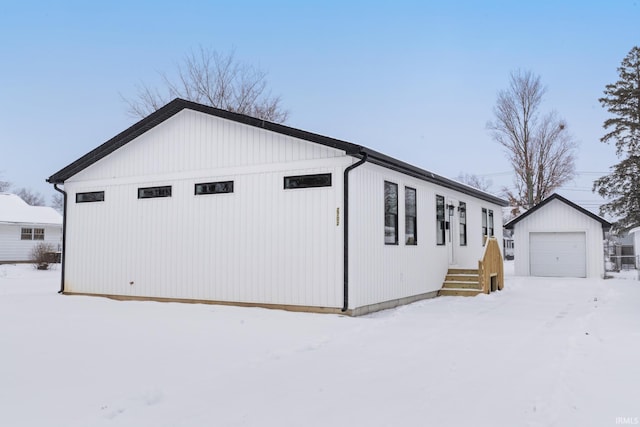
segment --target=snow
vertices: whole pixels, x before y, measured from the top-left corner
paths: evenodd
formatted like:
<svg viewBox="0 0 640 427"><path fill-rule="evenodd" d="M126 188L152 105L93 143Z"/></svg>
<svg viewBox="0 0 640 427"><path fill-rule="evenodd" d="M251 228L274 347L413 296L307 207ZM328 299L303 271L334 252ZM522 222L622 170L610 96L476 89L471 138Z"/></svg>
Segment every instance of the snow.
<svg viewBox="0 0 640 427"><path fill-rule="evenodd" d="M10 426L329 426L565 426L598 426L637 423L640 416L640 283L630 274L607 280L514 277L512 262L507 262L505 291L473 298L441 297L358 318L210 305L108 300L104 298L57 295L61 270L37 271L30 265L0 265L0 424Z"/></svg>
<svg viewBox="0 0 640 427"><path fill-rule="evenodd" d="M13 223L36 224L47 224L62 225L62 215L52 208L44 206L31 206L15 194L0 192L0 222Z"/></svg>

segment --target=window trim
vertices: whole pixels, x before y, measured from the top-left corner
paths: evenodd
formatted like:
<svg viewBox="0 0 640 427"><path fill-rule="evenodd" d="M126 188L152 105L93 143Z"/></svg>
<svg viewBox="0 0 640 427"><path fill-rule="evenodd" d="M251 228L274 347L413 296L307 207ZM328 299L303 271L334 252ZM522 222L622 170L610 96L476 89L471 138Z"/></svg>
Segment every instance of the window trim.
<svg viewBox="0 0 640 427"><path fill-rule="evenodd" d="M94 191L92 192L86 192L76 193L75 198L75 203L87 203L100 202L104 202L105 198L105 191Z"/></svg>
<svg viewBox="0 0 640 427"><path fill-rule="evenodd" d="M398 225L398 184L385 180L384 183L384 239L385 245L397 246L399 243L399 238L398 234L399 229ZM394 206L387 203L391 199L387 197L387 188L394 189L395 193L395 214L393 211ZM394 229L393 241L388 241L387 232L387 227L390 227ZM391 218L391 224L387 226L387 220Z"/></svg>
<svg viewBox="0 0 640 427"><path fill-rule="evenodd" d="M417 231L417 190L411 187L405 186L405 245L410 246L418 246ZM408 196L411 192L413 193L414 215L408 214L409 210L409 201ZM412 229L413 240L409 240L412 239L408 233L408 228L409 224L413 224L413 231ZM414 221L410 221L411 218Z"/></svg>
<svg viewBox="0 0 640 427"><path fill-rule="evenodd" d="M227 181L221 181L201 183L194 183L194 195L198 196L202 195L223 194L228 194L234 192L234 180L229 180ZM211 186L214 187L210 190L204 186ZM221 189L219 191L219 185L227 187ZM199 188L202 190L208 190L198 192Z"/></svg>
<svg viewBox="0 0 640 427"><path fill-rule="evenodd" d="M138 187L138 199L146 199L172 197L172 188L171 184L166 186ZM154 194L145 194L145 191L152 191Z"/></svg>
<svg viewBox="0 0 640 427"><path fill-rule="evenodd" d="M311 174L305 175L285 176L283 178L283 188L286 190L297 189L331 187L332 185L332 173L322 173L320 174ZM298 182L298 184L294 186L294 182Z"/></svg>

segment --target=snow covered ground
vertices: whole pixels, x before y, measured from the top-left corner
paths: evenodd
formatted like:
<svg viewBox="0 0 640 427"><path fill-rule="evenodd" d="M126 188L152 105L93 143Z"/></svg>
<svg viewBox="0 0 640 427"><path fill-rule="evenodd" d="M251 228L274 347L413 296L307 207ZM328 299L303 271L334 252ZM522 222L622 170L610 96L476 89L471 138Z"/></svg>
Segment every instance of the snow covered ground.
<svg viewBox="0 0 640 427"><path fill-rule="evenodd" d="M640 283L631 272L610 280L522 278L508 274L504 291L474 298L442 297L359 318L209 305L144 302L120 302L102 298L58 295L60 271L36 271L29 265L0 265L0 426L494 426L608 426L640 423Z"/></svg>

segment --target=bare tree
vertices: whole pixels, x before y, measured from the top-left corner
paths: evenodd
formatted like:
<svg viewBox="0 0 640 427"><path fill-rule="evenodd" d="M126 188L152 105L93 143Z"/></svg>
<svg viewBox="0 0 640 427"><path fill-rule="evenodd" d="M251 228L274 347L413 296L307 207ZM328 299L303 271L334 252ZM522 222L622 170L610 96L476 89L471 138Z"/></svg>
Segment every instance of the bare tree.
<svg viewBox="0 0 640 427"><path fill-rule="evenodd" d="M515 172L515 191L503 190L513 205L529 208L539 203L574 176L575 172L575 156L576 142L568 132L566 122L555 112L540 116L539 109L546 89L541 85L540 77L529 72L518 71L511 73L509 89L498 92L498 98L494 109L495 121L487 123L487 127L492 133L493 139L503 146Z"/></svg>
<svg viewBox="0 0 640 427"><path fill-rule="evenodd" d="M27 203L32 206L45 206L45 199L40 193L34 192L26 188L22 188L15 193Z"/></svg>
<svg viewBox="0 0 640 427"><path fill-rule="evenodd" d="M485 192L488 191L492 184L492 180L487 180L483 177L474 174L460 173L456 179L461 182L465 184Z"/></svg>
<svg viewBox="0 0 640 427"><path fill-rule="evenodd" d="M62 214L64 209L64 199L61 193L56 192L56 193L52 195L51 200L51 207L52 207L57 211Z"/></svg>
<svg viewBox="0 0 640 427"><path fill-rule="evenodd" d="M238 61L233 50L226 54L200 46L199 51L192 51L184 57L182 63L176 66L177 76L175 82L167 73L160 73L164 86L163 90L143 84L139 85L135 99L122 98L130 106L128 111L131 116L142 118L157 110L174 98L181 98L234 112L248 115L272 122L282 123L286 121L289 112L282 108L280 97L271 95L267 87L267 73L258 68Z"/></svg>
<svg viewBox="0 0 640 427"><path fill-rule="evenodd" d="M0 192L5 192L9 190L12 185L10 182L0 179Z"/></svg>

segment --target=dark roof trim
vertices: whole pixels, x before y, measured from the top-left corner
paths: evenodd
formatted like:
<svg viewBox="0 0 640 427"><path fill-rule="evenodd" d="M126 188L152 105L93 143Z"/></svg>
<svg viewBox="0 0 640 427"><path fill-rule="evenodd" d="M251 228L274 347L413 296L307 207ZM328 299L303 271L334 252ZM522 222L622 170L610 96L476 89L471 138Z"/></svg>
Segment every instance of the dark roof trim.
<svg viewBox="0 0 640 427"><path fill-rule="evenodd" d="M583 214L601 223L604 231L608 231L611 227L611 223L580 206L559 195L554 193L537 205L515 218L505 224L503 228L509 229L513 229L515 224L516 224L531 214L535 212L553 200L558 200L577 210Z"/></svg>
<svg viewBox="0 0 640 427"><path fill-rule="evenodd" d="M393 158L363 146L271 122L177 98L148 116L49 177L46 181L53 184L63 184L66 180L173 116L184 109L188 109L252 126L261 128L281 134L316 143L344 151L348 155L360 158L366 153L369 158L369 162L404 173L411 176L502 206L508 206L506 201L490 194L483 192L461 183L443 177Z"/></svg>

